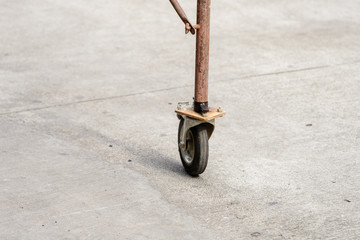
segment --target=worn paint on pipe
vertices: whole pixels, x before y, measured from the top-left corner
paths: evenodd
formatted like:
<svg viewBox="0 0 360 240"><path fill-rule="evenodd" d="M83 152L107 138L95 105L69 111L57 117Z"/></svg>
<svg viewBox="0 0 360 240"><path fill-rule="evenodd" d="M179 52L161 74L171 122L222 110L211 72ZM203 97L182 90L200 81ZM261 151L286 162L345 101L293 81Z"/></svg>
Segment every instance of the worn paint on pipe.
<svg viewBox="0 0 360 240"><path fill-rule="evenodd" d="M208 102L208 87L209 65L209 56L210 34L210 8L211 0L197 0L197 23L200 27L197 29L196 44L196 62L195 85L195 102L201 103Z"/></svg>

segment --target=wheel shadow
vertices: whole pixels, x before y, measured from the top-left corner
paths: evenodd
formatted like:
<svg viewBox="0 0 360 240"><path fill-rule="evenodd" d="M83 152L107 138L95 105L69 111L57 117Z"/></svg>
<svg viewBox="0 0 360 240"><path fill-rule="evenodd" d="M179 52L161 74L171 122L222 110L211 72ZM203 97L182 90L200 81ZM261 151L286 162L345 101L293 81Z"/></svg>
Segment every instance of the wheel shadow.
<svg viewBox="0 0 360 240"><path fill-rule="evenodd" d="M135 157L131 160L136 164L140 164L141 166L149 169L150 168L155 172L159 173L176 174L188 178L194 178L187 174L180 160L180 157L176 159L165 154L155 149L140 145L138 143L126 141L127 142L118 142L117 144L123 148L132 155ZM174 151L179 152L175 148Z"/></svg>

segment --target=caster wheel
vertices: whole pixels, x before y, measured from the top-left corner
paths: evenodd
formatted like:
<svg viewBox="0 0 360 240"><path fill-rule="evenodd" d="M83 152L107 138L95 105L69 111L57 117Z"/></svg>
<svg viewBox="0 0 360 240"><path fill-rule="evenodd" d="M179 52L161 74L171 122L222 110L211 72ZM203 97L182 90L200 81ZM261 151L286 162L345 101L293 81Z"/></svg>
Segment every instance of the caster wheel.
<svg viewBox="0 0 360 240"><path fill-rule="evenodd" d="M207 131L204 125L199 125L192 128L187 131L185 143L180 147L180 136L182 128L184 124L184 119L181 119L179 124L178 135L178 142L180 157L183 165L187 173L192 176L197 176L205 171L207 165L209 152L208 141L208 136Z"/></svg>

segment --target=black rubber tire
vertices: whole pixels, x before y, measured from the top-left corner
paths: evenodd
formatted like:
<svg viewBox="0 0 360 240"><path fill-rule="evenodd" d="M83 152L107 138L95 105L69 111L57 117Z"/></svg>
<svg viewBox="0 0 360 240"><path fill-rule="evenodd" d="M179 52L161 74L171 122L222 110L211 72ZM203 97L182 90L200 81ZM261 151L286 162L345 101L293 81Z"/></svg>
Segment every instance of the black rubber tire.
<svg viewBox="0 0 360 240"><path fill-rule="evenodd" d="M192 160L190 164L185 161L181 150L179 146L179 152L181 160L186 172L190 175L195 177L204 172L207 166L209 152L208 135L205 126L201 124L190 129L194 140L194 155ZM185 120L181 119L179 124L178 135L178 145L180 142L180 136L181 130L183 126L184 121Z"/></svg>

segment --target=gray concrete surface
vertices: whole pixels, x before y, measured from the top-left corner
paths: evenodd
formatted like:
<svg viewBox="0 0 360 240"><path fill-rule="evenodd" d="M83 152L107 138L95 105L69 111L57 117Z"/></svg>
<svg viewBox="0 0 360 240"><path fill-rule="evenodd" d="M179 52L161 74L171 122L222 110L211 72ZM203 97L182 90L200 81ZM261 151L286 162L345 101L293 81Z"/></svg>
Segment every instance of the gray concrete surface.
<svg viewBox="0 0 360 240"><path fill-rule="evenodd" d="M355 0L264 1L234 0L212 1L212 26L210 102L212 106L223 106L229 114L217 122L216 130L210 142L210 160L206 172L198 178L187 177L178 158L176 138L178 121L173 111L178 100L191 100L193 92L194 54L194 37L183 35L183 26L166 0L96 1L22 0L10 1L0 0L0 239L286 239L360 239L360 112L360 2ZM182 1L190 18L195 19L195 1Z"/></svg>

